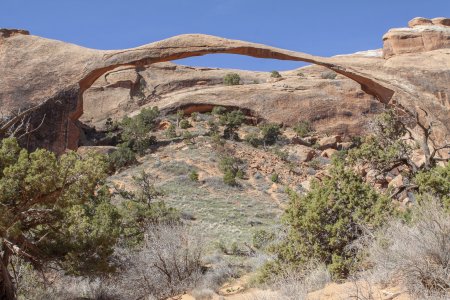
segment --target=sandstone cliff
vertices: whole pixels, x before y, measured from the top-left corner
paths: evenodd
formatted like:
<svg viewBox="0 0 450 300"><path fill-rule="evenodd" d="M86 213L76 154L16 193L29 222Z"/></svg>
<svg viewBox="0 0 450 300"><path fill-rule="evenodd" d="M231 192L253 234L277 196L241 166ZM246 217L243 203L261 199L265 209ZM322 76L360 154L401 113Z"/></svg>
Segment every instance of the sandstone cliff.
<svg viewBox="0 0 450 300"><path fill-rule="evenodd" d="M329 133L357 135L361 134L368 117L381 110L381 103L372 96L362 91L357 83L343 76L325 79L326 75L337 76L323 67L311 66L288 72L282 72L282 78L272 79L269 72L258 72L204 68L195 68L166 63L157 63L146 68L120 67L103 75L84 94L84 113L79 121L99 129L103 128L107 117L118 121L127 114L131 114L142 107L156 105L165 113L171 113L182 107L188 113L195 111L210 111L213 106L219 105L239 108L258 119L290 126L301 120L307 120L314 124L316 130ZM230 72L238 73L241 78L241 84L236 86L223 85L223 77Z"/></svg>
<svg viewBox="0 0 450 300"><path fill-rule="evenodd" d="M449 100L450 88L448 84L450 80L450 50L447 44L435 42L436 47L417 52L396 55L387 60L379 57L355 56L343 56L327 58L247 42L197 34L178 36L136 48L112 51L93 50L62 42L29 35L26 31L1 29L0 35L0 106L3 114L10 114L19 109L43 103L33 114L35 126L45 114L44 125L28 139L29 148L43 146L60 153L68 148L73 149L78 146L79 132L76 122L83 113L83 94L99 77L119 66L132 65L140 67L154 63L213 53L230 53L265 58L299 61L303 61L323 66L351 79L361 85L361 89L384 103L392 104L402 108L410 113L425 111L438 123L435 133L440 140L446 139L450 132L450 105ZM447 19L441 19L439 27L448 26ZM282 105L283 100L275 104Z"/></svg>

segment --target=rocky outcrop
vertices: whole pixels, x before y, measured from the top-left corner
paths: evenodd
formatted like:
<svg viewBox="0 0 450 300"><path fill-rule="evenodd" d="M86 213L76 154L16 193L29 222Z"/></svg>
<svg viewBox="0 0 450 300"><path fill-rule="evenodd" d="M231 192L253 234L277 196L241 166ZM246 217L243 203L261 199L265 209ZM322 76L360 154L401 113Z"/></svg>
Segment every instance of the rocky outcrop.
<svg viewBox="0 0 450 300"><path fill-rule="evenodd" d="M385 58L389 58L395 55L410 53L417 53L446 48L450 48L450 19L446 18L442 18L428 19L419 17L412 20L408 24L409 28L398 28L389 30L383 37L383 54Z"/></svg>
<svg viewBox="0 0 450 300"><path fill-rule="evenodd" d="M412 57L396 56L387 61L379 57L351 56L325 58L252 43L199 34L183 35L131 49L108 51L89 49L75 45L16 32L16 34L0 35L0 106L3 114L9 114L19 108L28 107L44 103L34 114L34 123L40 123L45 114L43 126L27 140L29 147L43 146L61 153L67 148L73 149L77 147L79 130L76 125L77 120L83 113L83 94L99 77L117 67L128 65L142 66L194 56L215 53L226 53L246 55L255 57L308 62L326 67L359 83L362 90L376 97L379 101L397 105L411 112L425 110L440 124L436 131L442 138L450 132L449 114L450 109L448 80L450 67L449 55L450 49L440 49L416 54ZM423 83L419 87L414 81Z"/></svg>
<svg viewBox="0 0 450 300"><path fill-rule="evenodd" d="M163 113L171 113L181 108L190 113L194 111L211 111L213 107L218 105L240 108L257 119L291 126L301 120L307 120L313 124L316 131L329 133L338 133L344 136L362 134L369 117L381 110L381 103L372 96L363 92L357 83L343 76L338 76L334 79L326 79L321 76L328 69L317 66L309 66L293 71L281 72L282 76L277 82L271 82L270 72L258 72L209 68L197 68L182 66L171 63L157 63L144 68L120 67L101 76L84 94L84 114L79 120L93 128L102 129L107 118L118 120L146 106L158 106ZM223 77L229 72L238 73L241 78L241 84L236 86L223 85Z"/></svg>

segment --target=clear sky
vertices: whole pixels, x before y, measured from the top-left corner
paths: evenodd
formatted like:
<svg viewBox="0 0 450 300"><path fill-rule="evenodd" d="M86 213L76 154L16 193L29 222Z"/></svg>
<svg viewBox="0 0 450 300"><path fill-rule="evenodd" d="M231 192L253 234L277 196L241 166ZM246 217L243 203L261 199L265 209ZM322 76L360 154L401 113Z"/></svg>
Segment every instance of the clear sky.
<svg viewBox="0 0 450 300"><path fill-rule="evenodd" d="M202 33L266 44L317 55L329 56L383 47L381 37L389 28L406 26L407 22L414 17L421 16L431 18L441 16L450 17L450 0L378 0L374 1L356 0L177 0L0 0L0 27L9 28L20 28L30 30L32 34L65 41L92 48L105 49L116 49L132 47L184 33ZM209 56L185 59L177 62L190 65L236 68L252 70L286 70L298 67L300 63L249 58L233 55L207 55Z"/></svg>

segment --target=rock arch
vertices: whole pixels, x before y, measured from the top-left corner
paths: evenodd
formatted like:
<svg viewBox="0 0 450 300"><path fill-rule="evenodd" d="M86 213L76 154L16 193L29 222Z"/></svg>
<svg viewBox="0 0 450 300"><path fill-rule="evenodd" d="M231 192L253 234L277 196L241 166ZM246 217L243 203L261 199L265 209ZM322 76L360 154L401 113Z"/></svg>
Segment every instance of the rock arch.
<svg viewBox="0 0 450 300"><path fill-rule="evenodd" d="M79 135L75 122L83 112L83 93L101 75L119 66L133 65L138 66L208 54L223 53L245 55L260 58L301 61L324 66L359 83L364 91L375 96L384 103L394 102L413 109L415 104L413 93L403 88L401 77L390 81L389 70L383 70L383 58L361 57L357 59L344 56L330 58L326 58L243 41L231 40L213 36L198 34L182 35L130 49L109 51L89 49L75 45L34 36L21 32L13 35L0 35L0 73L5 75L0 80L0 108L11 111L16 108L46 102L35 115L46 114L47 118L41 132L29 141L31 147L44 146L60 153L67 148L76 149Z"/></svg>

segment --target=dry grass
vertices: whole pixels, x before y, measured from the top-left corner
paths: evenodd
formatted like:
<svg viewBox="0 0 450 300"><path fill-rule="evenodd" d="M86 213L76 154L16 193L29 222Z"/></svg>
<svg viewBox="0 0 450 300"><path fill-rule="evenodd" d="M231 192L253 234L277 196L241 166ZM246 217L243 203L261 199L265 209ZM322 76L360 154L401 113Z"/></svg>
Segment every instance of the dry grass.
<svg viewBox="0 0 450 300"><path fill-rule="evenodd" d="M256 292L250 295L246 296L246 300L273 300L277 299L282 300L302 300L307 298L308 293L322 288L331 281L331 277L324 264L311 263L311 264L301 271L295 270L288 270L274 278L268 286L266 290Z"/></svg>
<svg viewBox="0 0 450 300"><path fill-rule="evenodd" d="M450 216L435 199L425 199L423 203L417 206L412 213L412 221L410 225L398 220L391 221L375 238L368 251L370 263L374 265L372 272L372 277L376 282L387 283L400 280L405 286L409 294L420 299L448 299L450 295Z"/></svg>

